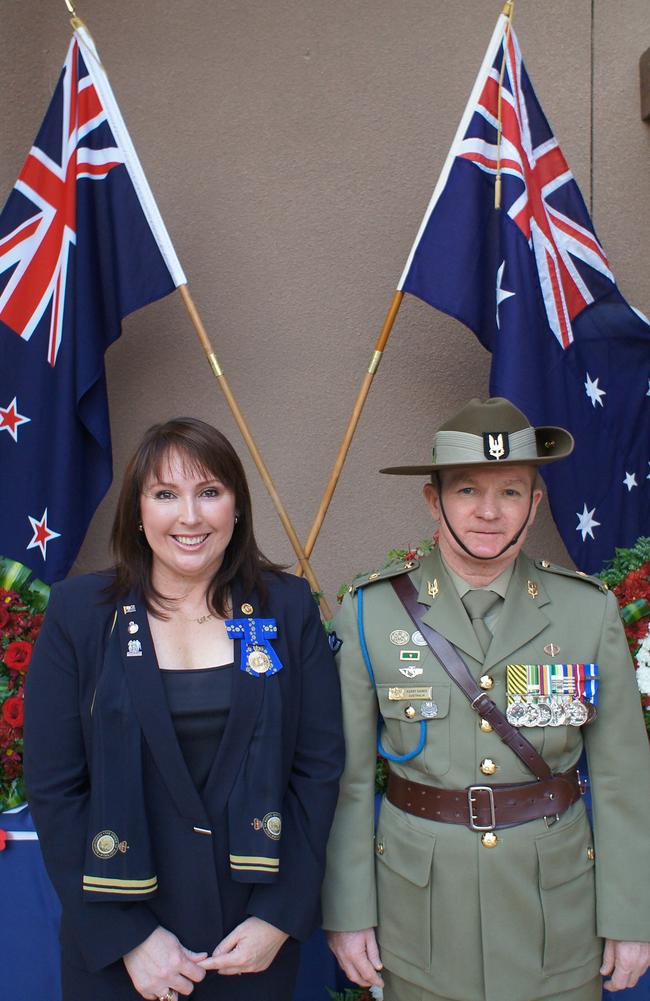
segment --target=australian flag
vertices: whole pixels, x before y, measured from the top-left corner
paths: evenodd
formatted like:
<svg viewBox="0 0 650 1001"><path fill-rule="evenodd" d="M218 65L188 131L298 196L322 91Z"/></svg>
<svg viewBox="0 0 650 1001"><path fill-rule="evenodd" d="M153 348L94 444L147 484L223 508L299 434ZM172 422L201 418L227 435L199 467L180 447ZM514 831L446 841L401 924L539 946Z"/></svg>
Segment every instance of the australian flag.
<svg viewBox="0 0 650 1001"><path fill-rule="evenodd" d="M398 287L464 322L492 354L490 392L513 401L535 425L559 425L570 429L577 443L573 456L544 470L553 515L568 551L580 570L598 572L618 547L632 546L640 535L650 535L650 325L643 315L631 308L620 293L578 187L532 89L514 32L503 15L499 20L453 144ZM495 178L501 176L501 208L495 209ZM502 135L499 145L499 83L502 71L501 104Z"/></svg>
<svg viewBox="0 0 650 1001"><path fill-rule="evenodd" d="M95 510L112 478L111 445L103 353L120 334L121 318L186 282L89 34L79 27L71 41L64 67L45 119L0 217L0 554L28 565L39 578L51 583L65 576L75 559Z"/></svg>

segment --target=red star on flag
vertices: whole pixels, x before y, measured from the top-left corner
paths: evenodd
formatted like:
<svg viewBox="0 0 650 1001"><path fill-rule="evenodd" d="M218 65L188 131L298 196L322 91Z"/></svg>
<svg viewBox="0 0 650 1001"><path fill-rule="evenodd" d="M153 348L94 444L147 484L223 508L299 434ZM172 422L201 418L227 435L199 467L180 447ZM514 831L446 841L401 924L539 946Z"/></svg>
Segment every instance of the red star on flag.
<svg viewBox="0 0 650 1001"><path fill-rule="evenodd" d="M35 518L28 516L34 534L32 539L26 548L29 549L38 547L41 551L43 559L46 560L46 550L48 542L60 537L60 533L55 532L48 527L47 522L47 508L46 508L39 523Z"/></svg>
<svg viewBox="0 0 650 1001"><path fill-rule="evenodd" d="M20 425L30 422L31 419L19 413L17 407L17 399L15 396L7 408L0 407L0 431L8 431L16 443L18 439L17 430Z"/></svg>

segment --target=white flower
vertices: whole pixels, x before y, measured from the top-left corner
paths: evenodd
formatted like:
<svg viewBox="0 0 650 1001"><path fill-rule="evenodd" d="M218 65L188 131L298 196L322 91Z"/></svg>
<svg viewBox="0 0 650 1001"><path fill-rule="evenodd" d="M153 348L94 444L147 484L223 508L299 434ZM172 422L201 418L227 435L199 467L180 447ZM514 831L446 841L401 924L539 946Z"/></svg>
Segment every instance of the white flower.
<svg viewBox="0 0 650 1001"><path fill-rule="evenodd" d="M379 987L371 986L369 990L372 997L377 1001L383 1001L383 990Z"/></svg>
<svg viewBox="0 0 650 1001"><path fill-rule="evenodd" d="M640 692L645 695L650 695L650 665L639 666L636 672L637 682Z"/></svg>

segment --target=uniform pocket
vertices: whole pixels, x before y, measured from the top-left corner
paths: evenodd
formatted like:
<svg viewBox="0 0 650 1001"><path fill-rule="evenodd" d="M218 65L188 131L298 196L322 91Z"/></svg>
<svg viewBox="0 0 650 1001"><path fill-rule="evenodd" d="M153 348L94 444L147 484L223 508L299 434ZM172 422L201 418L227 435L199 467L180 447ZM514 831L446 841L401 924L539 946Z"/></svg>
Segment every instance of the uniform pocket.
<svg viewBox="0 0 650 1001"><path fill-rule="evenodd" d="M424 719L426 725L425 754L434 754L436 774L444 774L450 768L450 735L449 718L451 683L428 683L424 681L421 685L377 684L377 694L379 709L385 724L382 733L382 744L386 751L400 755L407 754L417 747L420 737L420 725ZM408 697L411 691L418 697ZM426 698L419 697L426 692Z"/></svg>
<svg viewBox="0 0 650 1001"><path fill-rule="evenodd" d="M578 817L562 828L561 822L547 834L539 836L536 840L539 870L539 886L544 922L544 943L543 966L545 974L554 974L582 966L599 952L601 945L596 935L594 863L590 846L594 843L586 816L581 809Z"/></svg>
<svg viewBox="0 0 650 1001"><path fill-rule="evenodd" d="M410 826L402 813L384 801L381 808L376 840L376 874L378 901L378 939L380 946L422 970L430 970L432 949L431 932L431 882L435 837Z"/></svg>

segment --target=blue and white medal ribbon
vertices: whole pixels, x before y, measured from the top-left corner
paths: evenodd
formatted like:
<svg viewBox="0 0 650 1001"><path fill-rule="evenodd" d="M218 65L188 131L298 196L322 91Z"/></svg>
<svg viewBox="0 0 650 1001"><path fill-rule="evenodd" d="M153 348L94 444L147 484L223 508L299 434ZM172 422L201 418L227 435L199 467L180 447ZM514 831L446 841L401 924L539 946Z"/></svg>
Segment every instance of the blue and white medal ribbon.
<svg viewBox="0 0 650 1001"><path fill-rule="evenodd" d="M242 618L226 620L224 625L229 638L241 640L241 654L240 669L254 677L270 676L281 670L283 665L268 640L277 638L277 624L275 619Z"/></svg>

